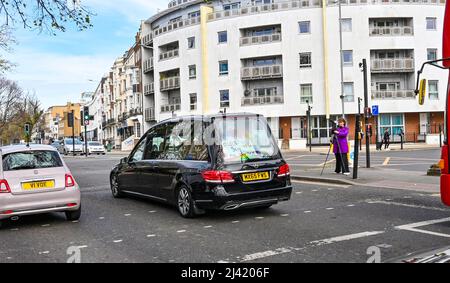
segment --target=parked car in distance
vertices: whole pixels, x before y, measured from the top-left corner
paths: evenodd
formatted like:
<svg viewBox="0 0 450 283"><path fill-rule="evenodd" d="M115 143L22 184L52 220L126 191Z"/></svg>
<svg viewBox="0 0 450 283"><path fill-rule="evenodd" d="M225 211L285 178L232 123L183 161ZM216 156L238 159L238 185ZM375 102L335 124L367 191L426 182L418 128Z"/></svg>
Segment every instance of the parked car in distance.
<svg viewBox="0 0 450 283"><path fill-rule="evenodd" d="M55 148L48 145L18 145L14 146L0 147L0 227L3 220L11 218L17 218L21 216L39 214L53 212L65 212L67 220L71 221L78 220L81 214L81 208L80 191L79 187L70 171Z"/></svg>
<svg viewBox="0 0 450 283"><path fill-rule="evenodd" d="M89 141L87 145L88 155L94 154L101 155L99 154L106 155L105 148L101 143L94 141ZM86 148L85 150L85 146L83 146L83 152L85 155Z"/></svg>
<svg viewBox="0 0 450 283"><path fill-rule="evenodd" d="M251 114L225 114L227 115L195 116L169 119L154 126L145 134L128 157L122 159L120 163L114 167L110 175L111 190L115 198L131 195L169 203L176 206L182 217L191 218L208 210L232 210L257 207L268 208L281 201L286 201L291 198L292 190L289 167L283 157L264 117ZM213 138L214 143L205 139L205 135Z"/></svg>
<svg viewBox="0 0 450 283"><path fill-rule="evenodd" d="M61 147L62 152L60 151L61 154L68 155L75 155L79 154L79 155L83 154L83 144L79 139L75 139L75 143L74 144L73 139L69 138L65 139L64 139L62 143L60 149Z"/></svg>
<svg viewBox="0 0 450 283"><path fill-rule="evenodd" d="M61 145L62 144L58 141L55 141L51 144L50 145L59 151L59 149Z"/></svg>

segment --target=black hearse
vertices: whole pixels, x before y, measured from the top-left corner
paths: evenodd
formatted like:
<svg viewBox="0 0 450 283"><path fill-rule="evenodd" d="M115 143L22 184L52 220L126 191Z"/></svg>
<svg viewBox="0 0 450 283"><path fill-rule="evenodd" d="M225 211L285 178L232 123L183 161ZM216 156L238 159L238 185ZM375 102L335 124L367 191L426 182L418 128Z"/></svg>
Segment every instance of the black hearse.
<svg viewBox="0 0 450 283"><path fill-rule="evenodd" d="M197 116L179 117L166 120L152 127L142 138L128 157L122 159L120 163L114 167L110 175L111 189L114 197L119 198L128 195L142 197L169 203L175 205L183 217L191 218L208 210L231 210L256 207L268 208L281 201L290 200L292 190L289 165L284 160L265 118L259 115L243 113L241 114L222 114L207 116Z"/></svg>

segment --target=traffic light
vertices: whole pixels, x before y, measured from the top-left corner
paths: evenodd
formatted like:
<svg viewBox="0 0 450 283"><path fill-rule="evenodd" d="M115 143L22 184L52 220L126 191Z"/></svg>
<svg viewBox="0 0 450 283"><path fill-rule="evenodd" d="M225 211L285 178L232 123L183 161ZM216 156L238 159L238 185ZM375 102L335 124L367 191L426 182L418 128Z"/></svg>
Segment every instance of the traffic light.
<svg viewBox="0 0 450 283"><path fill-rule="evenodd" d="M27 122L24 126L25 135L28 136L30 136L31 132L31 125L28 123Z"/></svg>
<svg viewBox="0 0 450 283"><path fill-rule="evenodd" d="M84 121L88 121L90 120L89 107L85 106L83 110L84 116Z"/></svg>
<svg viewBox="0 0 450 283"><path fill-rule="evenodd" d="M68 126L69 128L73 128L74 126L74 115L71 111L71 113L68 113Z"/></svg>

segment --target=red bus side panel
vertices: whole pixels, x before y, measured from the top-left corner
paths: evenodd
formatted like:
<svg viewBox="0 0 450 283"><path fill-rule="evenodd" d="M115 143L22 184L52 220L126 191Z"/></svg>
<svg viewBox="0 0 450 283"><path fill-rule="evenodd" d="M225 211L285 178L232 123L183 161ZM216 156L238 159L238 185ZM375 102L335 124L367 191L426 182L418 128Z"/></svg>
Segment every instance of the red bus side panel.
<svg viewBox="0 0 450 283"><path fill-rule="evenodd" d="M450 1L447 1L444 22L443 42L443 58L450 58ZM450 61L446 61L443 63L445 67L450 68Z"/></svg>
<svg viewBox="0 0 450 283"><path fill-rule="evenodd" d="M440 179L441 196L442 200L445 205L450 206L450 176L449 172L448 151L449 147L448 145L444 145L442 149L442 158L445 162L445 167L443 171L442 169L441 181Z"/></svg>

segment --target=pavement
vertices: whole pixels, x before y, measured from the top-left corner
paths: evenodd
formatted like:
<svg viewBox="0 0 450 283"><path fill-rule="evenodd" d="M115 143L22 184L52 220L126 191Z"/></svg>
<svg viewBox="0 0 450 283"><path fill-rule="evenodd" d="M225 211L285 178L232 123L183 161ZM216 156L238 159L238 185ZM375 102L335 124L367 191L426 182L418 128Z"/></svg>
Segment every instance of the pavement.
<svg viewBox="0 0 450 283"><path fill-rule="evenodd" d="M267 210L254 209L230 212L212 212L192 220L181 218L175 208L155 202L133 198L113 199L111 195L108 180L110 169L120 159L120 155L88 157L64 157L81 187L83 207L82 219L75 222L66 222L63 214L55 213L22 218L18 221L9 223L0 231L0 263L19 262L70 262L78 251L82 262L156 262L223 263L244 262L248 263L283 262L291 263L304 262L399 262L427 252L448 249L450 234L450 209L442 205L438 195L424 187L400 189L374 185L328 183L308 181L294 181L294 192L290 201L281 203ZM420 163L410 176L416 175L421 184L433 183L437 178L424 181L422 171L438 154L438 149L417 151L413 156L411 152L374 154L373 163L378 166L386 155L392 158L391 167L370 169L382 174L375 182L397 182L389 176L395 176L395 171L408 171L412 163ZM319 162L324 162L324 155L315 153L309 154L285 153L286 159L291 159L294 172L317 174ZM371 179L365 171L361 171L362 180ZM333 174L327 169L325 177L332 178Z"/></svg>

